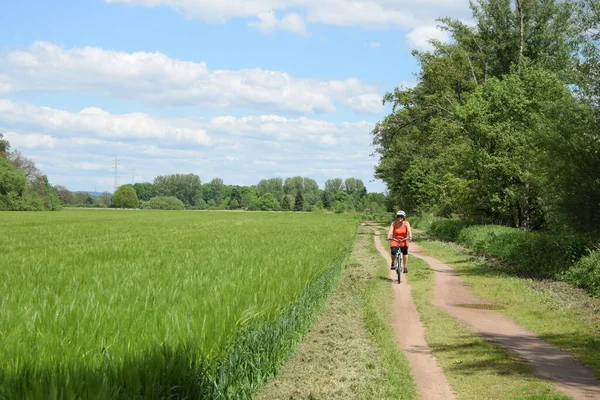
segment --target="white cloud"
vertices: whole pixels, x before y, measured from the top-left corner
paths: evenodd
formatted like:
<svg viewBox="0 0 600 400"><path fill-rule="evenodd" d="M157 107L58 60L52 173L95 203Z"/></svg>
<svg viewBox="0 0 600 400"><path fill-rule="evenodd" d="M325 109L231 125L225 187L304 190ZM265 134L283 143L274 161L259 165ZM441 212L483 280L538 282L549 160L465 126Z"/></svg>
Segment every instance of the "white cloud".
<svg viewBox="0 0 600 400"><path fill-rule="evenodd" d="M24 148L28 149L39 148L47 148L51 149L54 148L57 142L56 139L49 135L41 134L18 134L14 132L8 132L4 133L5 138L10 142L12 148Z"/></svg>
<svg viewBox="0 0 600 400"><path fill-rule="evenodd" d="M369 43L371 44L369 44L371 48L376 49L381 47L381 43L373 41L371 42Z"/></svg>
<svg viewBox="0 0 600 400"><path fill-rule="evenodd" d="M0 90L6 93L31 90L44 91L78 91L107 94L116 98L132 99L155 104L188 105L201 107L224 108L238 107L264 110L303 113L334 112L337 104L360 104L356 99L366 96L373 98L380 96L378 88L354 78L342 80L322 80L293 77L283 72L258 69L230 70L210 70L206 64L173 59L159 52L150 53L142 52L129 53L92 47L66 49L47 42L35 42L30 48L8 52L5 57L0 57ZM356 112L374 113L382 111L371 103L353 107Z"/></svg>
<svg viewBox="0 0 600 400"><path fill-rule="evenodd" d="M303 175L311 177L322 185L326 179L352 176L362 179L368 187L373 173L371 138L372 122L334 122L304 118L288 118L276 115L249 116L245 117L222 116L209 119L185 118L161 118L139 113L116 115L91 107L79 112L71 112L9 101L0 99L0 132L8 132L7 137L14 149L18 149L44 167L43 172L48 175L51 183L63 185L73 190L113 190L113 174L111 166L115 156L120 160L119 182L128 184L132 179L132 169L136 168L135 179L140 182L141 177L151 181L155 176L173 173L197 173L204 182L219 176L228 184L254 185L263 177ZM209 147L197 142L194 135L177 136L181 132L203 132L210 138ZM373 190L384 190L381 185Z"/></svg>
<svg viewBox="0 0 600 400"><path fill-rule="evenodd" d="M104 0L109 3L150 7L163 6L169 6L181 12L189 18L198 18L213 22L223 22L232 18L250 18L274 11L283 11L293 9L301 11L309 23L349 26L359 26L379 28L393 27L406 28L415 28L422 20L431 20L441 16L463 16L468 10L468 3L463 0L423 0L411 2L395 0L255 0L232 0L226 1L208 0Z"/></svg>
<svg viewBox="0 0 600 400"><path fill-rule="evenodd" d="M443 31L433 24L428 25L424 25L416 28L407 35L408 42L412 47L420 50L424 50L429 51L433 50L433 46L428 41L432 39L436 39L442 42L447 42L450 38L447 32Z"/></svg>
<svg viewBox="0 0 600 400"><path fill-rule="evenodd" d="M209 0L104 0L109 3L148 7L168 6L182 13L188 18L196 18L217 23L223 23L232 18L258 18L258 22L252 22L248 24L264 32L283 29L302 34L306 33L305 23L341 26L356 26L374 29L396 29L409 30L408 43L417 49L430 49L427 39L432 32L428 26L432 25L436 18L449 17L467 20L472 16L468 1L462 0L421 0L412 2L399 0L233 0L225 1ZM298 11L287 16L293 16L292 20L284 24L285 17L281 20L276 19L275 12L284 12L290 10ZM435 33L433 37L440 38L439 33Z"/></svg>
<svg viewBox="0 0 600 400"><path fill-rule="evenodd" d="M27 104L14 102L0 99L0 124L10 124L14 126L29 126L49 132L56 136L68 136L74 134L86 134L101 138L124 139L146 139L161 140L166 143L173 142L180 142L206 146L211 144L211 140L204 130L192 121L188 120L167 120L140 113L134 113L119 115L110 114L98 108L87 108L78 113L74 113L43 107L37 107ZM47 142L51 142L48 138Z"/></svg>
<svg viewBox="0 0 600 400"><path fill-rule="evenodd" d="M270 33L276 30L286 30L303 35L307 35L306 26L301 16L295 13L285 15L281 20L277 19L274 11L258 14L259 22L250 22L248 25L256 28L263 33Z"/></svg>

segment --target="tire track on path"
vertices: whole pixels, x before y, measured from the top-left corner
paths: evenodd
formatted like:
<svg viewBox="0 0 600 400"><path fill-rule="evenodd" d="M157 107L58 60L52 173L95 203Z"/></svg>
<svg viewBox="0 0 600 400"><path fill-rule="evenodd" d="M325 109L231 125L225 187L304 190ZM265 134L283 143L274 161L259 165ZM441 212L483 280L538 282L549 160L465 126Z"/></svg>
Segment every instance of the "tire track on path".
<svg viewBox="0 0 600 400"><path fill-rule="evenodd" d="M393 284L395 299L394 327L399 345L405 353L409 362L421 400L452 400L456 398L441 368L437 363L425 339L425 332L411 294L411 288L405 275L401 284ZM379 231L373 229L375 234L374 239L375 246L382 256L390 265L391 257L384 248L379 237ZM390 270L389 279L394 283L395 271Z"/></svg>
<svg viewBox="0 0 600 400"><path fill-rule="evenodd" d="M449 266L434 258L427 256L421 252L419 246L413 243L411 247L411 254L427 262L435 274L434 293L433 303L440 309L460 321L473 330L480 334L486 339L502 346L514 352L530 364L539 375L556 383L561 391L577 399L600 399L600 381L594 377L593 372L574 359L571 354L553 346L539 338L502 314L491 310L469 308L461 307L456 305L478 305L490 303L476 298L468 289L460 276Z"/></svg>

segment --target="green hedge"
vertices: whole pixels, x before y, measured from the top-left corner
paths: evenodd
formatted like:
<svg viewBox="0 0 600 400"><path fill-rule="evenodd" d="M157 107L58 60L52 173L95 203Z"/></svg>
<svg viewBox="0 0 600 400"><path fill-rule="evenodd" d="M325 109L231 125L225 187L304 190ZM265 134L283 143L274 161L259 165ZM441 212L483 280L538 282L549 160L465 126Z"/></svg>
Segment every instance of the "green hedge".
<svg viewBox="0 0 600 400"><path fill-rule="evenodd" d="M503 262L509 272L522 276L534 278L547 278L565 280L578 287L585 289L595 296L600 297L600 250L590 253L588 249L593 246L591 242L573 234L551 234L539 232L527 232L520 229L494 225L479 226L456 220L429 216L409 217L412 226L425 232L438 240L456 242L482 255L495 257Z"/></svg>
<svg viewBox="0 0 600 400"><path fill-rule="evenodd" d="M151 198L148 202L142 202L141 209L167 210L185 210L185 205L182 201L175 197L171 196L159 196Z"/></svg>
<svg viewBox="0 0 600 400"><path fill-rule="evenodd" d="M597 250L582 258L572 267L565 273L565 279L576 286L586 290L596 297L600 297L600 250Z"/></svg>
<svg viewBox="0 0 600 400"><path fill-rule="evenodd" d="M459 235L463 228L464 228L470 225L460 220L428 216L420 216L416 217L410 217L408 218L413 228L422 230L439 240L451 242L457 241Z"/></svg>
<svg viewBox="0 0 600 400"><path fill-rule="evenodd" d="M528 232L515 228L491 225L466 227L460 233L457 240L458 243L481 254L492 256L504 261L511 271L519 275L538 278L553 278L558 279L582 257L586 254L588 242L574 235L557 235L538 232Z"/></svg>

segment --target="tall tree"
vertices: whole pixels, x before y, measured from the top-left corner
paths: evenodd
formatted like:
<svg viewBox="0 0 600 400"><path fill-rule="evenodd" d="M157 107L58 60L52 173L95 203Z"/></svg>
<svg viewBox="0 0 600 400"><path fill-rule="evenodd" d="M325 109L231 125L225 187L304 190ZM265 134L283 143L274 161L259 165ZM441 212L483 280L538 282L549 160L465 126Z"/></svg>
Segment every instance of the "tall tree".
<svg viewBox="0 0 600 400"><path fill-rule="evenodd" d="M301 191L298 191L295 198L294 207L294 211L303 211L304 209L304 199L302 195Z"/></svg>
<svg viewBox="0 0 600 400"><path fill-rule="evenodd" d="M333 179L328 179L325 183L325 191L327 191L334 194L341 190L342 190L343 184L343 180L340 178L335 178Z"/></svg>
<svg viewBox="0 0 600 400"><path fill-rule="evenodd" d="M197 200L201 197L202 191L202 187L200 179L196 174L174 174L173 175L157 176L153 181L156 195L161 196L172 196L176 197L188 206L193 206Z"/></svg>

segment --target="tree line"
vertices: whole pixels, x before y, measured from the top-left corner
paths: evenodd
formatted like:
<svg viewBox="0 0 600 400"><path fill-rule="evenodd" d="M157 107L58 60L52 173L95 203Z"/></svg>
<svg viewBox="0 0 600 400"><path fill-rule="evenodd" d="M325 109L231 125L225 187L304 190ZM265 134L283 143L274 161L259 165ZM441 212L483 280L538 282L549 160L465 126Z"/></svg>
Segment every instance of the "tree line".
<svg viewBox="0 0 600 400"><path fill-rule="evenodd" d="M327 210L339 213L350 212L363 212L382 213L387 211L390 206L388 197L382 193L368 193L362 180L351 177L344 180L340 178L329 179L322 190L314 179L298 176L284 179L278 178L263 179L253 186L226 185L220 177L203 184L198 175L191 173L157 176L152 182L136 183L132 185L122 185L111 197L107 192L96 201L110 207L129 208L180 209L207 210L289 211L320 211Z"/></svg>
<svg viewBox="0 0 600 400"><path fill-rule="evenodd" d="M362 180L351 177L344 180L340 178L330 179L325 182L324 189L320 189L318 183L313 179L306 177L273 178L260 180L257 185L248 186L226 185L220 177L203 184L199 176L193 173L164 175L158 176L152 182L136 183L132 185L122 185L112 194L106 191L99 196L93 196L86 192L73 192L61 185L52 186L45 175L38 169L33 161L25 157L17 150L11 151L10 144L0 133L0 210L30 211L59 210L65 207L106 207L129 208L167 209L278 211L321 211L326 210L339 213L354 212L384 213L393 207L388 196L382 193L368 193Z"/></svg>
<svg viewBox="0 0 600 400"><path fill-rule="evenodd" d="M598 48L600 13L600 0L570 1L540 0L480 0L470 4L474 21L472 26L451 18L439 19L440 27L452 37L448 43L432 41L433 51L412 51L420 67L417 86L410 88L397 88L385 95L383 103L392 104L392 112L380 121L372 132L374 144L380 156L375 175L386 183L394 202L414 213L430 213L447 217L456 216L468 221L506 225L531 230L566 230L595 235L600 232L600 78L600 53Z"/></svg>

